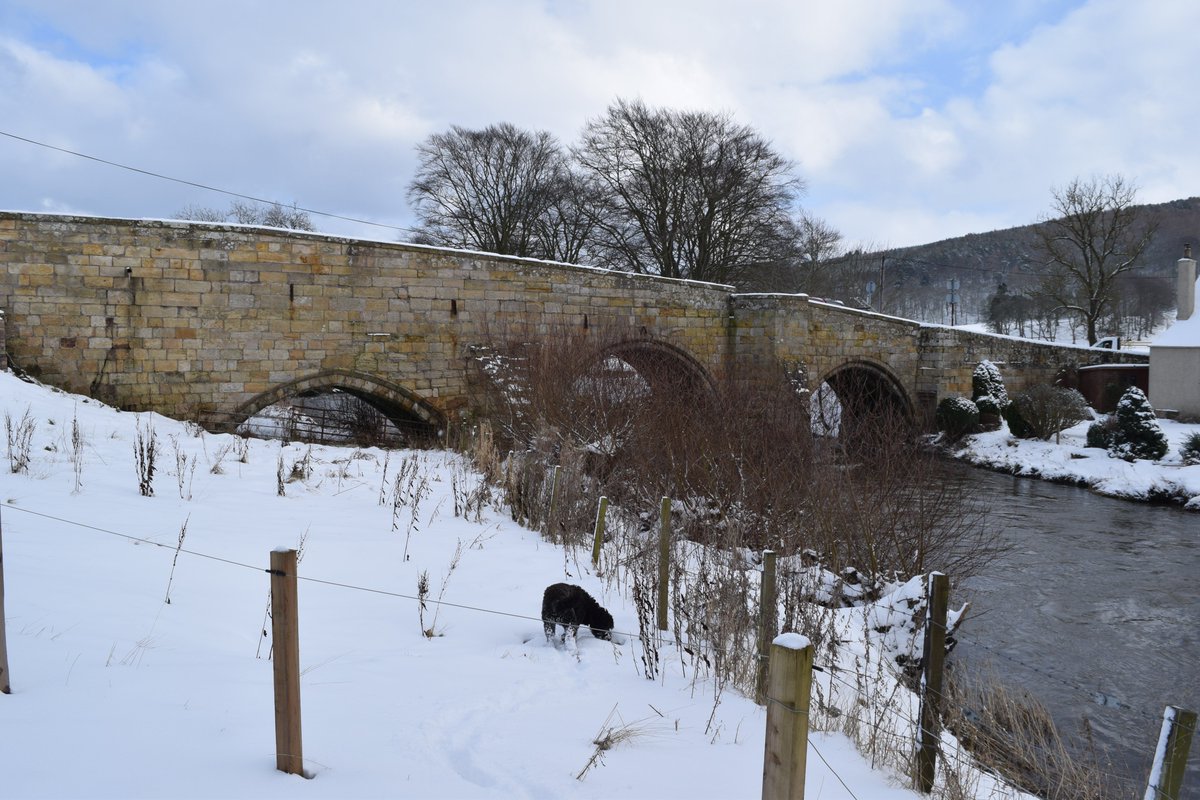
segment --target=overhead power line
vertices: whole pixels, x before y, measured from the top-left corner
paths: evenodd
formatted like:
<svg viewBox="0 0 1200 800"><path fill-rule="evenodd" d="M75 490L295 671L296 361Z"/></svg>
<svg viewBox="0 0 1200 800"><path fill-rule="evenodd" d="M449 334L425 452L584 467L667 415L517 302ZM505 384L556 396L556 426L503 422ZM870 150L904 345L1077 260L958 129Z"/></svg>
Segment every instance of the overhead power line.
<svg viewBox="0 0 1200 800"><path fill-rule="evenodd" d="M261 198L132 166L57 146L4 131L0 131L0 135L12 139L132 172L155 178L189 186L267 205L277 205L278 201ZM298 206L293 206L297 211L343 221L389 229L405 233L414 232L411 228L376 222Z"/></svg>

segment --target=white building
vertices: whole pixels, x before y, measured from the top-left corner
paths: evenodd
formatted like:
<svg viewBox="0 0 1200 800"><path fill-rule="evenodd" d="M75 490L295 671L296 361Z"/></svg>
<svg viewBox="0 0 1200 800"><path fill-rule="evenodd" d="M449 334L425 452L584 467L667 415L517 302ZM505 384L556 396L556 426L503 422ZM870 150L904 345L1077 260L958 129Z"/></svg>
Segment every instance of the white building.
<svg viewBox="0 0 1200 800"><path fill-rule="evenodd" d="M1200 314L1194 313L1200 301L1200 287L1197 283L1197 262L1191 256L1191 246L1186 245L1183 259L1178 260L1177 287L1177 300L1178 312L1176 321L1150 343L1149 399L1158 412L1175 410L1181 419L1195 418L1200 421Z"/></svg>

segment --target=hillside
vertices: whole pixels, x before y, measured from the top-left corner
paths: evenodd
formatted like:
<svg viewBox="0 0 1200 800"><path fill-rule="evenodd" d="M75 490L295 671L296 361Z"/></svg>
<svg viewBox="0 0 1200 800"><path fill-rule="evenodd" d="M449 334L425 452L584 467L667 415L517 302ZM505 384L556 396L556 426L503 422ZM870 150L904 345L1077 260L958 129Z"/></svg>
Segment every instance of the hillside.
<svg viewBox="0 0 1200 800"><path fill-rule="evenodd" d="M1029 286L1040 271L1035 235L1036 223L1007 229L968 235L917 246L865 253L860 257L864 263L883 266L886 272L887 311L898 314L921 313L917 318L943 322L948 280L959 279L958 323L978 321L988 299L1003 281L1011 291L1020 291ZM1182 256L1185 243L1193 245L1194 252L1200 252L1200 196L1158 204L1141 205L1140 209L1158 221L1159 229L1143 260L1144 267L1139 274L1148 277L1173 277L1176 261Z"/></svg>

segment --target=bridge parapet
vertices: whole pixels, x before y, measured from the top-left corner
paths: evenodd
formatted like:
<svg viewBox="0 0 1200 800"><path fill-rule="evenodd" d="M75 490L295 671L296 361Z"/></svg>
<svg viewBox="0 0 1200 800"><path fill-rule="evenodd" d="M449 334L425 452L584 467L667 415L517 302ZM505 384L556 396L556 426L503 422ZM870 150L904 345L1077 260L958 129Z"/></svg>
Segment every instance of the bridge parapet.
<svg viewBox="0 0 1200 800"><path fill-rule="evenodd" d="M811 390L834 374L845 387L845 370L859 370L913 407L930 407L946 394L969 393L972 369L985 357L1000 365L1012 389L1051 379L1056 368L1070 362L1137 361L1135 356L976 334L838 306L802 295L736 294L731 287L478 253L242 226L0 212L0 306L7 314L0 341L14 363L52 384L126 408L194 418L244 409L279 389L348 375L364 382L347 387L366 394L370 385L393 387L391 405L422 408L425 419L446 419L473 404L469 370L473 347L520 338L578 335L600 350L616 343L634 364L639 347L678 359L693 378L702 370L711 383L762 368L784 370Z"/></svg>

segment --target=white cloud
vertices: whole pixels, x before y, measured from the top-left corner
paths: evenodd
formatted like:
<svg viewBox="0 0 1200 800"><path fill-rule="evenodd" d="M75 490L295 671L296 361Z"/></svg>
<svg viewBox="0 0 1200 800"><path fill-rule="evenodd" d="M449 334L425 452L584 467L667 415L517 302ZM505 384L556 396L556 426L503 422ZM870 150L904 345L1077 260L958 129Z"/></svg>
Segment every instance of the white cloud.
<svg viewBox="0 0 1200 800"><path fill-rule="evenodd" d="M807 206L843 229L848 239L905 243L1032 221L1045 209L1050 187L1079 174L1122 172L1140 183L1147 201L1187 196L1200 181L1200 161L1189 117L1195 69L1185 36L1200 26L1200 6L1188 0L1141 3L1059 0L1038 24L1045 3L975 9L943 0L850 0L841 3L752 0L734 7L711 0L507 0L453 0L435 5L362 1L334 7L311 0L246 4L223 0L203 4L112 2L95 11L57 0L12 0L0 7L0 129L193 180L341 213L403 224L411 222L403 191L413 171L415 142L453 123L476 127L499 121L550 131L567 143L616 97L639 97L652 104L728 111L759 130L798 163L810 186ZM226 200L0 139L1 207L42 207L42 202L98 213L163 216L190 202L221 206Z"/></svg>

